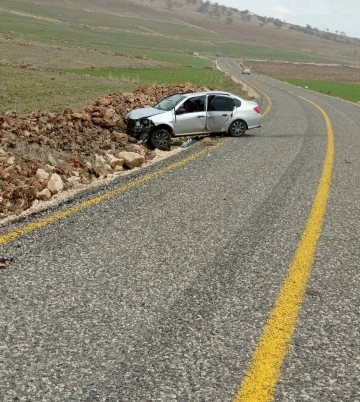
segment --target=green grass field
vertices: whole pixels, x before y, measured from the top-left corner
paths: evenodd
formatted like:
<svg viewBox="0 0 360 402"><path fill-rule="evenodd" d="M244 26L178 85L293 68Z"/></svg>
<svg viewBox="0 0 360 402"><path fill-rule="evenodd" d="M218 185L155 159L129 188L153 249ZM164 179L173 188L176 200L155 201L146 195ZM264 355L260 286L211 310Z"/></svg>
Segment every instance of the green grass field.
<svg viewBox="0 0 360 402"><path fill-rule="evenodd" d="M131 18L90 13L62 8L31 5L14 2L5 2L9 8L17 7L17 12L29 13L34 16L13 14L5 10L0 13L0 22L1 32L17 38L53 45L79 47L107 51L145 55L156 59L158 53L159 60L163 59L165 53L188 55L193 52L199 52L203 54L212 55L274 60L324 62L332 61L307 53L293 52L259 46L254 46L234 41L230 38L194 27L167 23L161 23ZM174 57L169 55L166 60Z"/></svg>
<svg viewBox="0 0 360 402"><path fill-rule="evenodd" d="M73 74L64 74L57 72L51 72L24 70L19 68L0 66L0 110L14 110L21 114L36 109L60 112L68 106L76 110L92 102L100 96L119 91L130 91L135 88L135 84L130 82L123 82L119 80L112 80L104 78L81 76Z"/></svg>
<svg viewBox="0 0 360 402"><path fill-rule="evenodd" d="M298 86L303 87L307 86L311 90L337 97L354 102L360 102L360 84L342 83L336 82L320 81L300 79L286 78L278 78L278 79L289 83Z"/></svg>
<svg viewBox="0 0 360 402"><path fill-rule="evenodd" d="M200 86L231 91L242 96L246 96L241 87L230 80L230 78L220 72L205 68L180 67L175 69L108 69L86 70L72 70L68 72L54 72L23 70L19 68L0 66L0 74L2 78L0 82L0 110L13 110L22 113L37 109L61 112L67 105L74 110L80 109L87 104L91 103L100 96L116 92L132 90L141 83L154 84L174 84L189 82Z"/></svg>
<svg viewBox="0 0 360 402"><path fill-rule="evenodd" d="M177 84L183 82L190 82L199 86L208 86L216 88L220 88L224 86L227 81L227 77L222 73L216 70L205 68L178 67L173 69L114 69L80 70L71 70L72 73L89 75L93 77L109 79L113 79L130 82L139 83L144 82L150 84L167 84L165 85Z"/></svg>

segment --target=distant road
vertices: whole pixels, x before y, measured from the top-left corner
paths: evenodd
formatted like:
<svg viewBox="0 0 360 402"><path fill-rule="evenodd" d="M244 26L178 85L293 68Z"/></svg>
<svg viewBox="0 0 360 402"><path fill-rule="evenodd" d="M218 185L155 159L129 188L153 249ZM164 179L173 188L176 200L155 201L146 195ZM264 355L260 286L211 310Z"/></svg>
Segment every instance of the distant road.
<svg viewBox="0 0 360 402"><path fill-rule="evenodd" d="M360 401L359 371L360 329L359 315L360 219L360 127L358 106L254 74L245 77L232 59L221 59L221 66L263 91L262 111L268 110L263 127L214 148L193 147L173 159L123 178L105 190L92 190L74 201L0 234L0 257L12 257L15 261L6 269L0 270L0 401L18 401L197 402L253 401L255 393L245 400L246 392L255 384L261 402L271 400L272 391L276 402L325 402ZM80 204L114 190L111 196ZM281 372L272 369L284 359ZM260 343L268 328L271 335ZM291 267L290 281L283 283ZM67 212L67 207L85 206ZM331 137L335 140L331 153ZM313 264L310 250L315 252Z"/></svg>

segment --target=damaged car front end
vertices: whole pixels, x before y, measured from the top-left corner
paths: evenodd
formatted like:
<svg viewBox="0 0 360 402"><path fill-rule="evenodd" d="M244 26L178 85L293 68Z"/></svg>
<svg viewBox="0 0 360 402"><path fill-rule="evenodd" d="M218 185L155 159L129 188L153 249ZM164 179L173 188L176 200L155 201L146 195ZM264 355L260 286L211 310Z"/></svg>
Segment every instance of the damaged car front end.
<svg viewBox="0 0 360 402"><path fill-rule="evenodd" d="M150 131L154 126L153 122L148 118L144 118L136 120L128 118L127 116L126 120L126 124L127 128L126 133L130 135L143 142L146 142L148 139Z"/></svg>
<svg viewBox="0 0 360 402"><path fill-rule="evenodd" d="M175 106L184 99L184 94L175 94L164 99L152 107L136 109L129 113L126 117L125 121L127 129L127 134L128 134L143 142L147 142L149 140L151 131L162 122L170 124L173 117L173 111Z"/></svg>

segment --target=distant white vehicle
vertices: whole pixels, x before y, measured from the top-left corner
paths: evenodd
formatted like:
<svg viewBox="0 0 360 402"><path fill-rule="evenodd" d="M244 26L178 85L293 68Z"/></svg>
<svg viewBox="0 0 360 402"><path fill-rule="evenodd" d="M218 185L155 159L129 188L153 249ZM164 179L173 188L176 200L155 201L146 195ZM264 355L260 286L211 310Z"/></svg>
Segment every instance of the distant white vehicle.
<svg viewBox="0 0 360 402"><path fill-rule="evenodd" d="M251 73L251 72L250 68L243 68L242 73L242 74L246 74L250 75Z"/></svg>

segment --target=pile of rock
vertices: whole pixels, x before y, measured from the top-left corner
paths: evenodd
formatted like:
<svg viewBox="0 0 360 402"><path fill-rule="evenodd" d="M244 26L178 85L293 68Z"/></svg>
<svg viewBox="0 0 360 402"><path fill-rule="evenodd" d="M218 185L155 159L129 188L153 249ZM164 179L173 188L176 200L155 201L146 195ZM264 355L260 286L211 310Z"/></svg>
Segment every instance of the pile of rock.
<svg viewBox="0 0 360 402"><path fill-rule="evenodd" d="M126 170L138 167L154 157L154 153L131 137L124 133L123 117L134 108L150 106L172 93L187 92L194 92L200 89L190 83L176 86L142 86L132 93L115 93L98 99L94 104L86 106L83 110L75 112L68 108L61 114L49 112L34 111L25 115L17 115L15 111L0 112L0 220L10 215L19 214L31 207L47 200L63 191L84 188L92 183L107 177L114 177Z"/></svg>

